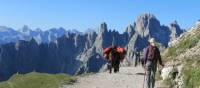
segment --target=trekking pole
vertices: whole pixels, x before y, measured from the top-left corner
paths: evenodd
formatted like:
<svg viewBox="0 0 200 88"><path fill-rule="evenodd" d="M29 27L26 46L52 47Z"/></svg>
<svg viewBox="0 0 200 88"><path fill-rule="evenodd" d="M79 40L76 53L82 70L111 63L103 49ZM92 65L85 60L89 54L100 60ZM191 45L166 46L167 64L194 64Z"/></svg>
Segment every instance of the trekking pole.
<svg viewBox="0 0 200 88"><path fill-rule="evenodd" d="M143 88L144 88L145 82L146 70L145 68L144 78L143 83Z"/></svg>

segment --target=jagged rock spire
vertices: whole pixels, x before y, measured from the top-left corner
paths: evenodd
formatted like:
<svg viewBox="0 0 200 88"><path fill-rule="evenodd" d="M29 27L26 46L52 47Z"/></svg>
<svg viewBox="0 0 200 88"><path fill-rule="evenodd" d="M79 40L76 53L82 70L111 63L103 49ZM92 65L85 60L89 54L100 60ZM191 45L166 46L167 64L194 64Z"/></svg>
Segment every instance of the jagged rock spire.
<svg viewBox="0 0 200 88"><path fill-rule="evenodd" d="M146 37L150 35L148 34L152 34L151 33L159 31L160 27L160 23L154 15L149 13L146 13L141 15L137 18L136 22L135 29L138 33L140 35L143 37Z"/></svg>
<svg viewBox="0 0 200 88"><path fill-rule="evenodd" d="M104 21L100 26L99 31L100 29L100 33L103 33L108 32L107 25Z"/></svg>
<svg viewBox="0 0 200 88"><path fill-rule="evenodd" d="M183 32L178 24L178 23L175 19L175 21L171 23L169 28L171 32L170 38L171 36L171 41L175 40L176 38L180 36L181 32L182 34Z"/></svg>
<svg viewBox="0 0 200 88"><path fill-rule="evenodd" d="M126 33L127 33L129 38L135 33L134 26L130 24L126 29ZM135 25L135 24L134 23L134 25Z"/></svg>

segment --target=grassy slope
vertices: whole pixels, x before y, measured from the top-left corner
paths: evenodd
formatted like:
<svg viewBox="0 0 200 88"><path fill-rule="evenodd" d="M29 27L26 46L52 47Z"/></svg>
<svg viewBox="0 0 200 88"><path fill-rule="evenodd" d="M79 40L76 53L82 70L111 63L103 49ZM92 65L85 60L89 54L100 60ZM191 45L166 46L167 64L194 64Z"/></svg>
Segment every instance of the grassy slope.
<svg viewBox="0 0 200 88"><path fill-rule="evenodd" d="M198 56L190 56L186 58L184 58L182 59L183 63L182 63L184 66L182 71L182 75L181 73L183 79L184 85L183 87L186 88L196 88L200 86L200 58L199 60L200 56L196 55ZM168 48L163 55L164 58L166 58L165 62L170 61L174 60L178 55L179 55L185 51L185 50L190 49L196 46L200 40L200 28L199 28L194 32L197 34L189 36L188 36L185 38L181 39L179 43L174 46ZM169 79L168 81L170 81Z"/></svg>
<svg viewBox="0 0 200 88"><path fill-rule="evenodd" d="M185 88L198 88L200 85L200 58L199 60L200 56L195 56L193 57L192 57L188 59L184 62L184 66L182 72L183 79L184 85Z"/></svg>
<svg viewBox="0 0 200 88"><path fill-rule="evenodd" d="M23 74L16 74L9 79L8 81L2 82L0 84L0 88L58 88L63 84L68 84L73 82L76 81L76 78L65 74L51 74L41 73L31 72L33 73Z"/></svg>
<svg viewBox="0 0 200 88"><path fill-rule="evenodd" d="M171 60L172 59L177 56L184 52L186 50L194 47L199 42L200 38L200 27L197 31L196 29L196 34L194 35L187 36L186 38L180 39L180 42L174 46L169 47L166 51L163 56L164 57Z"/></svg>

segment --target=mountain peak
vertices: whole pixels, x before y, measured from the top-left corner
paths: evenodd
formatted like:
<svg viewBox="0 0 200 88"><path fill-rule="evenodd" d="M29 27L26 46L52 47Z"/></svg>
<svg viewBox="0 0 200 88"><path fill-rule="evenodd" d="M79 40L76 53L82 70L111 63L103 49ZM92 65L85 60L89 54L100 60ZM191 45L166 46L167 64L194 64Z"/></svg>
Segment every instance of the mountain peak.
<svg viewBox="0 0 200 88"><path fill-rule="evenodd" d="M161 31L160 28L160 23L158 19L152 14L148 13L144 13L146 14L143 14L139 16L138 17L136 21L135 29L139 34L140 35L143 37L148 37L150 33L151 35L152 33Z"/></svg>
<svg viewBox="0 0 200 88"><path fill-rule="evenodd" d="M27 26L29 25L24 25L21 30L21 32L28 32L32 30Z"/></svg>
<svg viewBox="0 0 200 88"><path fill-rule="evenodd" d="M104 21L103 24L102 22L99 29L101 34L102 33L108 32L107 25Z"/></svg>
<svg viewBox="0 0 200 88"><path fill-rule="evenodd" d="M7 32L15 30L14 29L4 26L0 26L0 32Z"/></svg>
<svg viewBox="0 0 200 88"><path fill-rule="evenodd" d="M43 31L39 28L36 28L35 31L41 32Z"/></svg>
<svg viewBox="0 0 200 88"><path fill-rule="evenodd" d="M173 30L174 29L180 31L178 30L182 30L181 29L177 21L176 20L170 24L170 28Z"/></svg>
<svg viewBox="0 0 200 88"><path fill-rule="evenodd" d="M67 31L63 28L61 27L59 28L52 28L49 30L46 31L57 32L63 32Z"/></svg>
<svg viewBox="0 0 200 88"><path fill-rule="evenodd" d="M155 18L156 20L156 18L153 14L149 13L145 13L141 15L137 18L140 19L148 19Z"/></svg>
<svg viewBox="0 0 200 88"><path fill-rule="evenodd" d="M126 27L126 32L132 32L134 29L133 25L129 24L131 25L128 25L127 29Z"/></svg>
<svg viewBox="0 0 200 88"><path fill-rule="evenodd" d="M177 26L178 24L178 22L176 20L169 25L171 26L174 27L172 26Z"/></svg>
<svg viewBox="0 0 200 88"><path fill-rule="evenodd" d="M179 37L183 32L183 31L178 24L178 23L175 19L175 21L171 23L169 28L171 32L171 36L170 34L171 38L171 42L172 41Z"/></svg>
<svg viewBox="0 0 200 88"><path fill-rule="evenodd" d="M67 32L77 34L82 35L83 33L75 29L70 29L72 30L68 30Z"/></svg>

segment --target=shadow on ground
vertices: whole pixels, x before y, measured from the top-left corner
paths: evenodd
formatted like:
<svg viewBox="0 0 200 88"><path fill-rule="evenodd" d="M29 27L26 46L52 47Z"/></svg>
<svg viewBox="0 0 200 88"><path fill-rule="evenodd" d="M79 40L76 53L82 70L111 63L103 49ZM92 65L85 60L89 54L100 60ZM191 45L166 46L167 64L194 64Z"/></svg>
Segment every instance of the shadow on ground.
<svg viewBox="0 0 200 88"><path fill-rule="evenodd" d="M145 75L145 73L136 73L136 75Z"/></svg>

